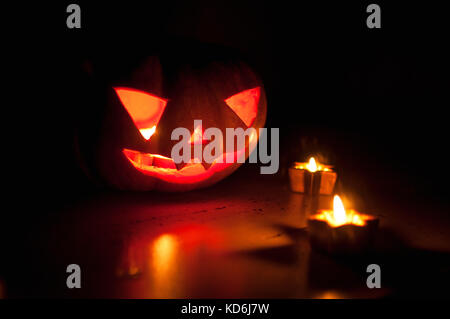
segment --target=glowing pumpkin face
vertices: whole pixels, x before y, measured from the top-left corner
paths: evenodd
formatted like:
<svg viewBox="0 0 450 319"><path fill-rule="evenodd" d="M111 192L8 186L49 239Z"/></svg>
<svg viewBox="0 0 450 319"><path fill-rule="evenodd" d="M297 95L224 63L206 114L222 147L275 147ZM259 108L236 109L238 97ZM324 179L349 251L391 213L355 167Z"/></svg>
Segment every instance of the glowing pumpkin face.
<svg viewBox="0 0 450 319"><path fill-rule="evenodd" d="M264 125L266 114L266 101L262 84L255 75L244 63L232 60L199 62L198 58L194 63L172 64L156 57L149 57L128 75L108 82L108 100L99 141L98 164L102 176L113 185L125 189L181 191L208 186L231 174L240 164L213 161L209 163L195 159L193 150L191 162L176 164L171 157L172 147L180 141L171 139L172 130L181 127L186 128L191 132L190 145L205 147L211 142L203 136L203 132L210 127L220 128L224 135L224 151L226 128L244 128L253 127L257 130ZM246 158L250 151L249 143L258 140L258 134L253 134L242 149L234 149L233 158L245 153ZM202 120L202 126L194 127L194 120ZM214 154L224 159L229 154Z"/></svg>

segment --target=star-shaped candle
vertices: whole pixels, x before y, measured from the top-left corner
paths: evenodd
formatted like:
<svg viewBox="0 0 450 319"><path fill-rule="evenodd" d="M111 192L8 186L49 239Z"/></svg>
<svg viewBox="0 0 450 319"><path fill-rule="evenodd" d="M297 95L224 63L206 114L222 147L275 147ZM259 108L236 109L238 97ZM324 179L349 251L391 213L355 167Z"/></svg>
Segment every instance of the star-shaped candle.
<svg viewBox="0 0 450 319"><path fill-rule="evenodd" d="M310 157L309 162L294 162L292 166L289 169L290 186L292 191L302 193L315 195L319 194L324 195L329 195L333 193L335 183L338 175L333 171L332 166L319 163L314 157Z"/></svg>
<svg viewBox="0 0 450 319"><path fill-rule="evenodd" d="M380 220L374 216L360 213L352 209L345 209L343 204L339 196L335 195L333 199L333 210L321 210L316 214L312 215L308 220L308 229L311 246L315 249L329 253L358 253L363 252L369 248L372 242Z"/></svg>

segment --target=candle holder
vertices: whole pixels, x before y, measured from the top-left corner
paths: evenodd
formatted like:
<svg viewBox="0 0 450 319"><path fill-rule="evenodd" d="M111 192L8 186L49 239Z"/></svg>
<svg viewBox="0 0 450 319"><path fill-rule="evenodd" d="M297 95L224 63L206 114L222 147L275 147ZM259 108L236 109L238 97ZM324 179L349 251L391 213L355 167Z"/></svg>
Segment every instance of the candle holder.
<svg viewBox="0 0 450 319"><path fill-rule="evenodd" d="M332 165L316 164L313 157L311 158L309 163L295 162L293 164L288 171L290 182L290 187L293 192L296 192L314 195L332 195L337 177L337 173L333 171Z"/></svg>
<svg viewBox="0 0 450 319"><path fill-rule="evenodd" d="M354 212L360 217L364 224L345 224L338 226L331 225L327 220L323 218L324 211L323 210L316 214L311 216L308 220L308 226L310 242L313 249L331 254L349 254L362 253L368 250L371 246L379 224L379 219L374 216L361 214Z"/></svg>
<svg viewBox="0 0 450 319"><path fill-rule="evenodd" d="M351 254L362 253L368 250L371 246L379 225L379 219L375 216L359 213L354 210L345 210L342 202L339 196L335 195L333 201L333 210L319 210L318 213L313 215L308 218L308 228L311 248L331 254Z"/></svg>

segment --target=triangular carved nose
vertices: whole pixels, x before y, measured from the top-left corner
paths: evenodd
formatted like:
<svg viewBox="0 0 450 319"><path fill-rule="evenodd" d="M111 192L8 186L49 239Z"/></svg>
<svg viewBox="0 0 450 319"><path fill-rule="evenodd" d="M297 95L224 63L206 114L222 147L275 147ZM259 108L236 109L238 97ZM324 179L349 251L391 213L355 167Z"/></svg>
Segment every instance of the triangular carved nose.
<svg viewBox="0 0 450 319"><path fill-rule="evenodd" d="M196 125L194 131L191 136L189 143L192 144L201 144L203 145L208 143L210 141L204 139L204 132L202 128L201 121L200 123Z"/></svg>

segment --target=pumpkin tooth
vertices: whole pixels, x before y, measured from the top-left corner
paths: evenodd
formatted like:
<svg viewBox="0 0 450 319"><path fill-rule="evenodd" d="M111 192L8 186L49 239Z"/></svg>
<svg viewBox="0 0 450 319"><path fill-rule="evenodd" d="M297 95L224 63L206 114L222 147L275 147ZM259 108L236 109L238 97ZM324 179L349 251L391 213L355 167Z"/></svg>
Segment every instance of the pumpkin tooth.
<svg viewBox="0 0 450 319"><path fill-rule="evenodd" d="M178 170L181 170L187 166L191 166L196 164L200 164L202 162L199 159L195 158L196 159L192 159L187 163L183 162L178 164L175 164Z"/></svg>
<svg viewBox="0 0 450 319"><path fill-rule="evenodd" d="M190 162L181 169L180 172L187 176L191 175L195 175L200 174L206 171L206 170L202 164L200 163L194 163Z"/></svg>
<svg viewBox="0 0 450 319"><path fill-rule="evenodd" d="M179 171L185 167L187 164L188 166L188 163L182 162L180 163L175 163L177 170Z"/></svg>
<svg viewBox="0 0 450 319"><path fill-rule="evenodd" d="M141 153L141 152L128 149L123 149L123 153L126 155L129 160L133 162L136 166L141 168L148 167L153 165L153 157L151 154Z"/></svg>
<svg viewBox="0 0 450 319"><path fill-rule="evenodd" d="M205 169L206 170L207 170L211 167L212 163L204 162L201 163L202 165Z"/></svg>
<svg viewBox="0 0 450 319"><path fill-rule="evenodd" d="M177 169L177 168L173 160L173 159L159 155L152 155L153 159L153 166L161 168Z"/></svg>

